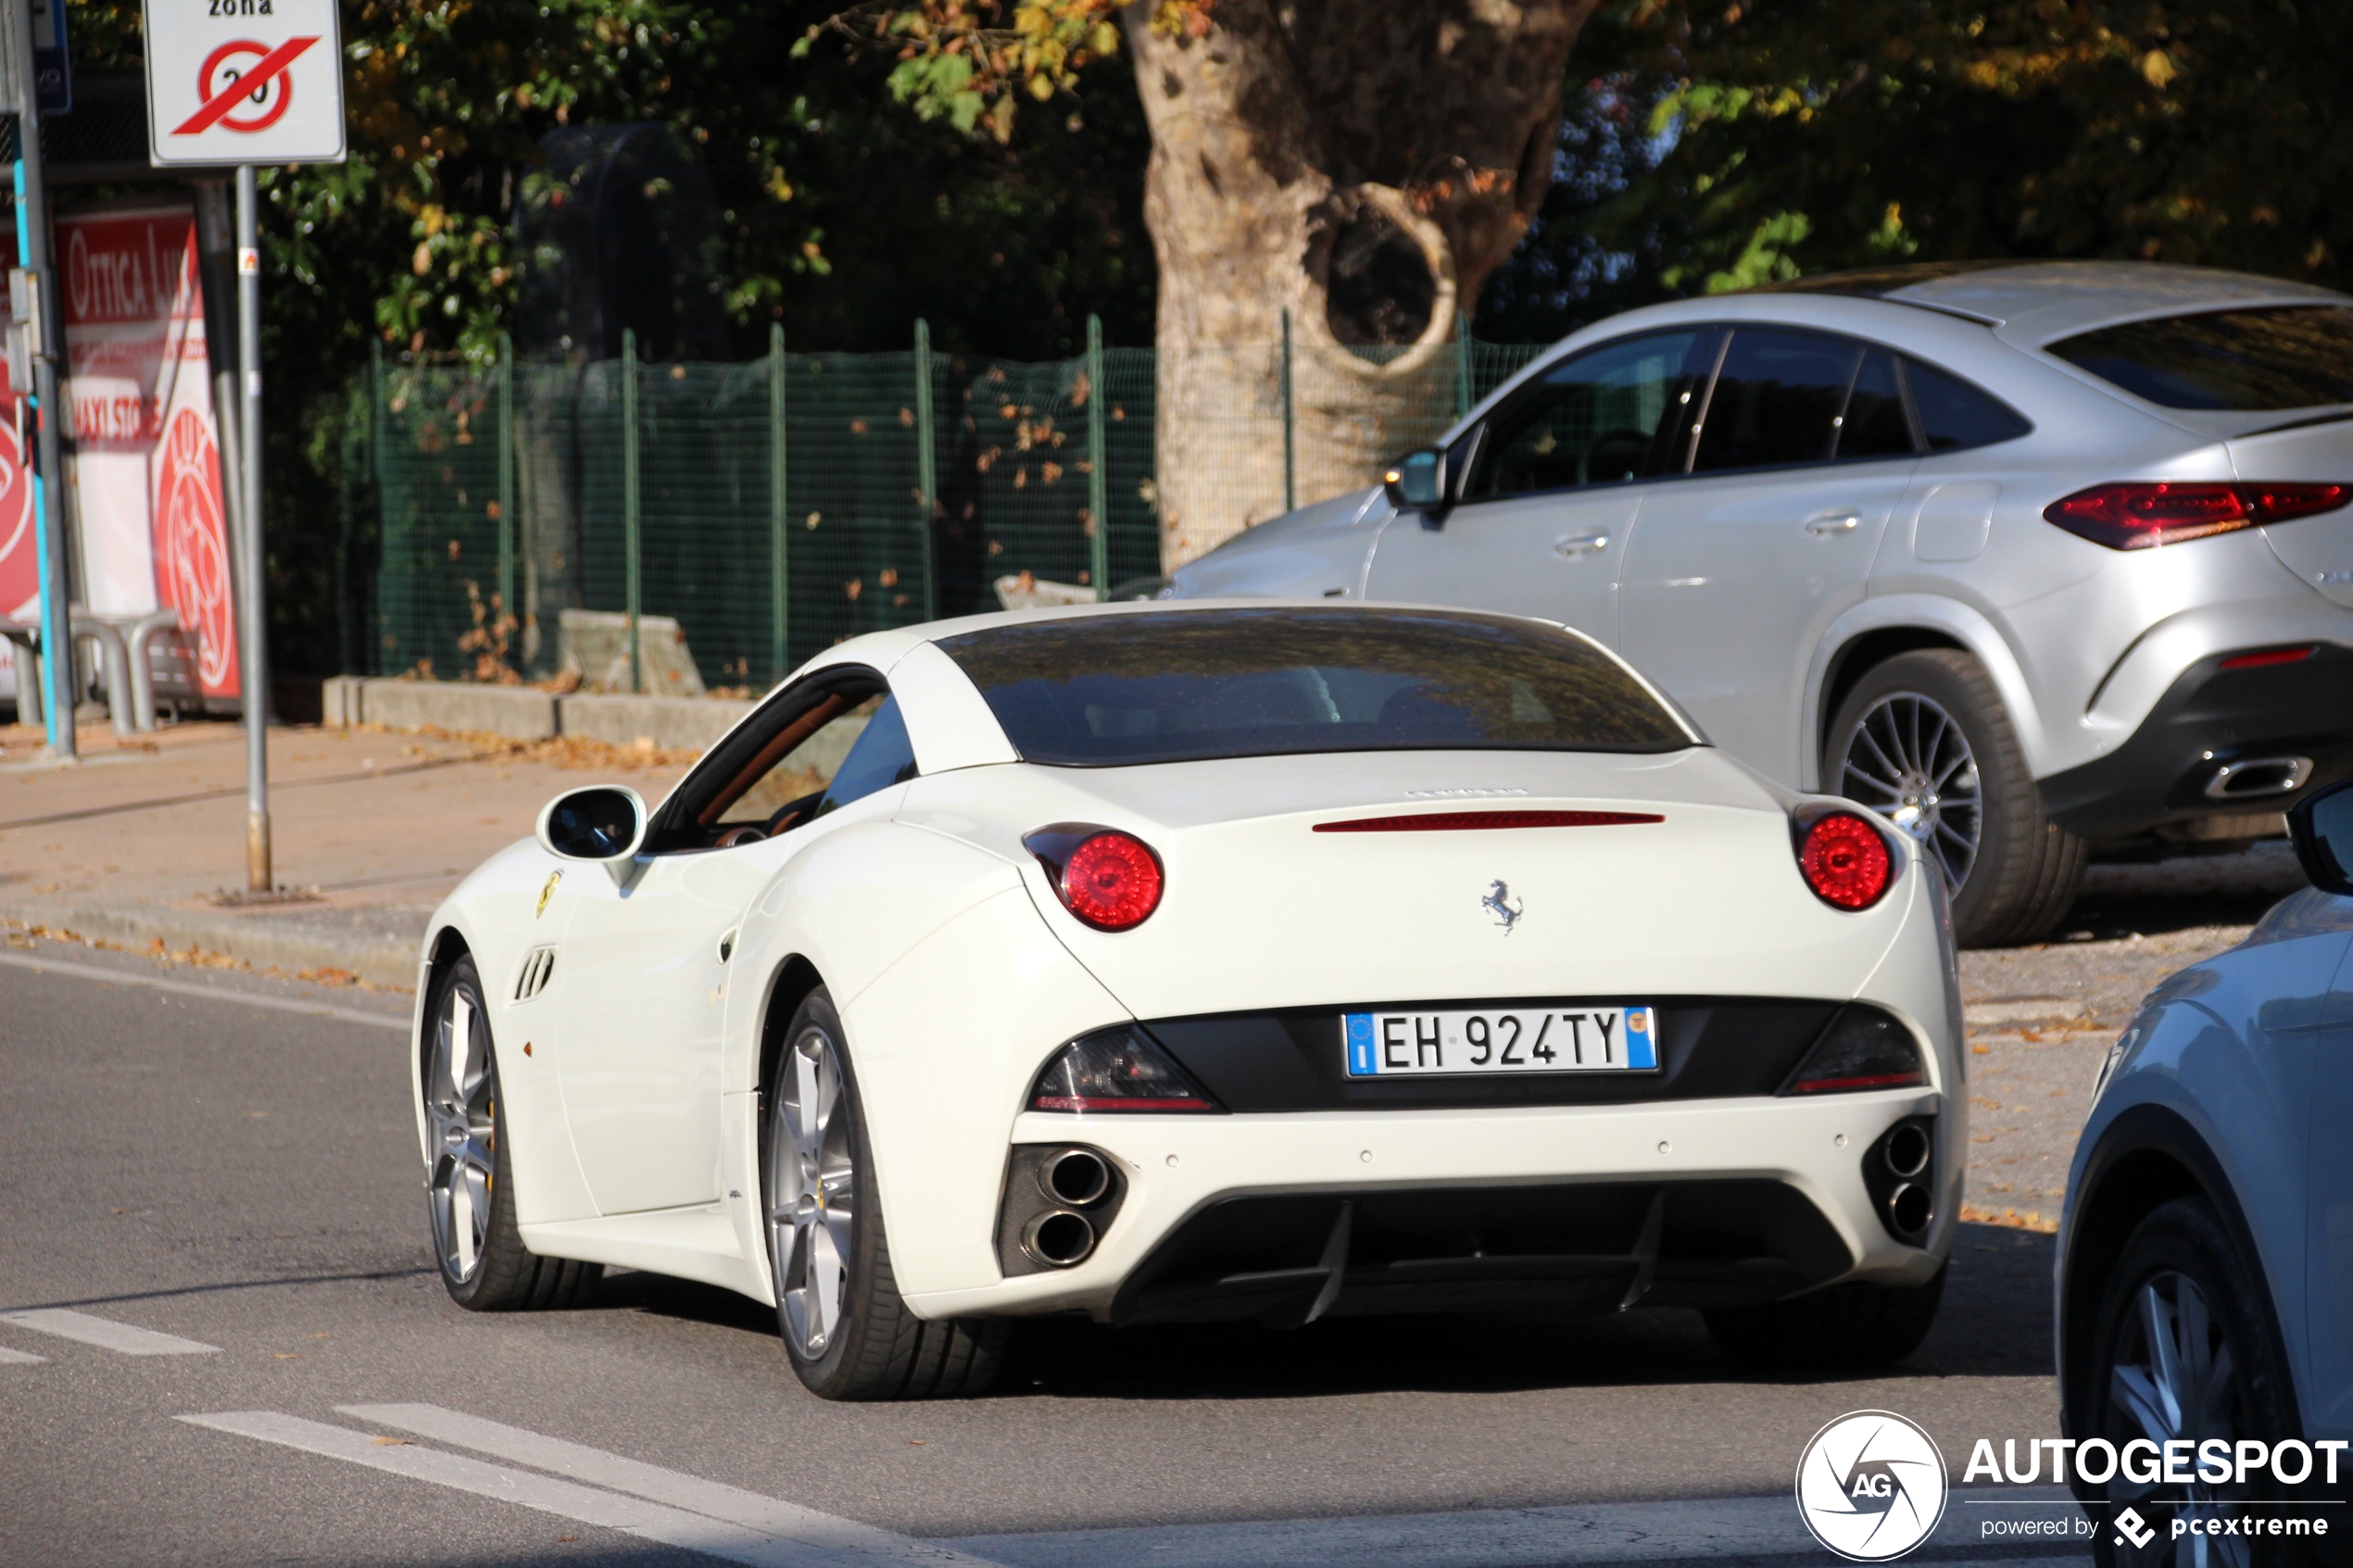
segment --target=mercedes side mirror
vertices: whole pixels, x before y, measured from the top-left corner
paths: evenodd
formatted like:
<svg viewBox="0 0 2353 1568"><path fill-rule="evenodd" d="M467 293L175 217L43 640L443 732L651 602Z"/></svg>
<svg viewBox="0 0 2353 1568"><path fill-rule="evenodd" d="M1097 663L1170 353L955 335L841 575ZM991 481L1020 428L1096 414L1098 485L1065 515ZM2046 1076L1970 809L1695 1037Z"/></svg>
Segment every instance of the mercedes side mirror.
<svg viewBox="0 0 2353 1568"><path fill-rule="evenodd" d="M2338 895L2353 895L2353 779L2346 780L2305 798L2287 814L2291 842L2309 880L2317 888Z"/></svg>
<svg viewBox="0 0 2353 1568"><path fill-rule="evenodd" d="M644 800L633 788L601 784L572 790L554 797L540 812L535 830L536 841L551 854L562 859L603 863L618 884L625 880L647 832L648 813Z"/></svg>
<svg viewBox="0 0 2353 1568"><path fill-rule="evenodd" d="M1384 489L1390 505L1399 512L1421 512L1425 527L1435 527L1441 523L1445 503L1447 455L1443 448L1434 447L1415 451L1401 459L1384 473Z"/></svg>

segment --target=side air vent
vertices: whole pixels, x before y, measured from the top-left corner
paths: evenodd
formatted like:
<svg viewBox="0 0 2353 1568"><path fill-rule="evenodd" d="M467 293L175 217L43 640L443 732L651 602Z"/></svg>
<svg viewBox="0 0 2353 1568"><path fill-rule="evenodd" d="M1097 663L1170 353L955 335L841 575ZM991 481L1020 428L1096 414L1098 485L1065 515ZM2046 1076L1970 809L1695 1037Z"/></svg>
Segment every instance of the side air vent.
<svg viewBox="0 0 2353 1568"><path fill-rule="evenodd" d="M555 962L556 949L549 946L534 948L525 955L519 971L512 999L518 1003L531 999L545 989L551 977Z"/></svg>

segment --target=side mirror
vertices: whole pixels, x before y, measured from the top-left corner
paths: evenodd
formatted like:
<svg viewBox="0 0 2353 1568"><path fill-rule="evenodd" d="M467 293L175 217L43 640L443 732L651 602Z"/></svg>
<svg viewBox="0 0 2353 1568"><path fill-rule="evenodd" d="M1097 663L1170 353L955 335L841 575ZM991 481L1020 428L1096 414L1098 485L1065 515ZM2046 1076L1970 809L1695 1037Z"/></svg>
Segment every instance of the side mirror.
<svg viewBox="0 0 2353 1568"><path fill-rule="evenodd" d="M1401 459L1384 474L1384 490L1390 504L1399 512L1415 511L1424 513L1425 526L1435 526L1446 501L1447 455L1444 449L1434 447L1415 451Z"/></svg>
<svg viewBox="0 0 2353 1568"><path fill-rule="evenodd" d="M604 863L619 883L625 876L647 832L648 811L641 796L626 786L601 785L571 790L552 799L541 811L535 833L538 841L549 853L563 859Z"/></svg>
<svg viewBox="0 0 2353 1568"><path fill-rule="evenodd" d="M2353 779L2347 779L2307 797L2287 813L2291 841L2309 880L2316 888L2340 895L2353 895Z"/></svg>

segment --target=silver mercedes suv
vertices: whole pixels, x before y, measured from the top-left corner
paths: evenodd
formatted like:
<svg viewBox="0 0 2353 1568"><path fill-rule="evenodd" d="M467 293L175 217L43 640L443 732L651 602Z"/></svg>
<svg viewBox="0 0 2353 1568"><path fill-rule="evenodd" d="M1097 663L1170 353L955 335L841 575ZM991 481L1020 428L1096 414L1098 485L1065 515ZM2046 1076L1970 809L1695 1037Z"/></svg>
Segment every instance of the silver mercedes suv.
<svg viewBox="0 0 2353 1568"><path fill-rule="evenodd" d="M1790 785L1842 793L1881 810L1935 849L1954 889L1957 935L1971 946L2033 939L2067 912L2087 857L2236 846L2281 831L2281 810L2353 764L2353 295L2243 274L2133 263L1960 263L1848 273L1628 311L1570 336L1376 486L1273 520L1177 571L1174 596L1342 596L1489 608L1566 621L1610 644L1680 701L1717 744Z"/></svg>

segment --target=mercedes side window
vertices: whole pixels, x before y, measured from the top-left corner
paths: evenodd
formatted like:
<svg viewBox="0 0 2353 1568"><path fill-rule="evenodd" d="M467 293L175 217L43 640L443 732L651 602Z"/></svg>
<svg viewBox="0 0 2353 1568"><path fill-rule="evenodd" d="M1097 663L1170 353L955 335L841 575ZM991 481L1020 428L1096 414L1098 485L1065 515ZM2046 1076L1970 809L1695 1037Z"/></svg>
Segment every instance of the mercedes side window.
<svg viewBox="0 0 2353 1568"><path fill-rule="evenodd" d="M1905 375L1926 450L1935 453L1988 445L2028 433L2032 426L2024 418L1985 392L1946 371L1916 359L1906 360Z"/></svg>
<svg viewBox="0 0 2353 1568"><path fill-rule="evenodd" d="M1704 384L1724 334L1718 329L1648 334L1608 344L1572 358L1541 375L1494 416L1460 499L1469 502L1624 482L1680 470L1680 435L1696 390Z"/></svg>
<svg viewBox="0 0 2353 1568"><path fill-rule="evenodd" d="M1912 456L1916 450L1895 357L1882 350L1867 350L1838 423L1834 458L1841 462Z"/></svg>
<svg viewBox="0 0 2353 1568"><path fill-rule="evenodd" d="M1736 329L1706 402L1692 464L1694 472L1769 467L1824 461L1831 457L1842 413L1864 354L1863 345L1850 340L1795 331Z"/></svg>

